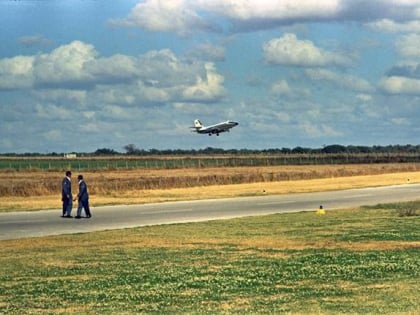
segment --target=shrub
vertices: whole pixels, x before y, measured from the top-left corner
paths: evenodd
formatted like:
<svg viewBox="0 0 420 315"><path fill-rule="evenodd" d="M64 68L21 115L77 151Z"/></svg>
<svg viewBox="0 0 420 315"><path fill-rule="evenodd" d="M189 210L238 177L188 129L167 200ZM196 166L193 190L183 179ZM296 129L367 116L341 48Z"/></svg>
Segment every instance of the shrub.
<svg viewBox="0 0 420 315"><path fill-rule="evenodd" d="M417 211L420 207L420 204L417 202L409 202L405 203L402 203L397 205L396 209L398 214L400 217L413 216L418 216Z"/></svg>

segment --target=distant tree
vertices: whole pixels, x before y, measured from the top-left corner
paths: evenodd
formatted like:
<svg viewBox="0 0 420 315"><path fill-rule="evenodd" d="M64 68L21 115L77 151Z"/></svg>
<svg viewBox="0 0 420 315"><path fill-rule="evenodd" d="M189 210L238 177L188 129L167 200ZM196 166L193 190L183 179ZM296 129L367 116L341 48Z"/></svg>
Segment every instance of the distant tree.
<svg viewBox="0 0 420 315"><path fill-rule="evenodd" d="M310 153L311 151L312 150L308 148L304 148L299 146L294 148L291 151L291 152L296 154L297 152L297 154Z"/></svg>
<svg viewBox="0 0 420 315"><path fill-rule="evenodd" d="M206 154L222 154L226 152L223 149L219 148L208 147L206 148L202 150L201 149L201 153Z"/></svg>
<svg viewBox="0 0 420 315"><path fill-rule="evenodd" d="M111 149L105 148L100 148L102 149L97 149L94 153L94 155L117 155L120 154L116 151Z"/></svg>
<svg viewBox="0 0 420 315"><path fill-rule="evenodd" d="M333 145L329 145L324 147L322 150L323 153L345 153L347 149L346 148L346 147L341 145L335 144Z"/></svg>
<svg viewBox="0 0 420 315"><path fill-rule="evenodd" d="M126 152L127 155L133 155L139 153L139 149L133 144L128 144L123 147Z"/></svg>

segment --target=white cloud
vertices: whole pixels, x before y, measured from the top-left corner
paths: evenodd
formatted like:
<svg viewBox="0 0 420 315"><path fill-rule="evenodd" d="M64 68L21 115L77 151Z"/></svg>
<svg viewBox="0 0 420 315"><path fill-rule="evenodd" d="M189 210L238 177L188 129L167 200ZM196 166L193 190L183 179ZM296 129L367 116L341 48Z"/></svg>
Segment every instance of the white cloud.
<svg viewBox="0 0 420 315"><path fill-rule="evenodd" d="M33 85L33 65L34 57L16 56L17 57L1 59L0 62L0 89L8 89L27 88Z"/></svg>
<svg viewBox="0 0 420 315"><path fill-rule="evenodd" d="M64 106L60 106L53 104L46 104L48 105L42 104L36 104L35 106L36 116L39 118L53 120L66 120L74 114L70 108L65 108Z"/></svg>
<svg viewBox="0 0 420 315"><path fill-rule="evenodd" d="M91 133L95 133L100 132L101 129L100 128L96 123L86 123L81 125L80 128L81 131Z"/></svg>
<svg viewBox="0 0 420 315"><path fill-rule="evenodd" d="M276 64L295 66L306 66L308 67L332 65L345 65L350 63L350 59L338 54L326 51L317 47L309 40L298 40L295 34L288 33L280 38L273 39L263 44L263 51L266 62Z"/></svg>
<svg viewBox="0 0 420 315"><path fill-rule="evenodd" d="M376 30L388 32L395 33L401 32L420 33L420 21L416 20L404 22L399 23L389 19L382 19L380 20L368 23L366 24L370 27Z"/></svg>
<svg viewBox="0 0 420 315"><path fill-rule="evenodd" d="M146 101L161 103L169 101L175 96L177 88L171 88L173 87L165 88L159 88L151 86L146 86L140 82L137 83L138 90L136 94L138 99L144 98L144 100L148 100Z"/></svg>
<svg viewBox="0 0 420 315"><path fill-rule="evenodd" d="M183 96L186 100L197 101L203 101L210 100L221 97L225 94L225 90L222 86L224 80L223 76L222 76L215 71L214 63L208 63L205 65L206 73L206 77L197 76L196 83L192 86L187 87L183 92Z"/></svg>
<svg viewBox="0 0 420 315"><path fill-rule="evenodd" d="M162 0L146 0L141 2L140 2L131 10L130 14L126 19L120 20L112 20L111 23L144 28L151 31L170 32L174 32L182 36L187 35L196 30L210 30L211 28L209 23L207 22L194 11L194 5L185 0L172 0L168 1Z"/></svg>
<svg viewBox="0 0 420 315"><path fill-rule="evenodd" d="M382 89L388 93L393 94L409 94L420 95L420 80L404 77L394 76L384 78L380 81L379 85Z"/></svg>
<svg viewBox="0 0 420 315"><path fill-rule="evenodd" d="M409 59L413 58L415 60L420 60L420 34L409 34L402 36L398 41L397 39L396 45L397 49L402 56Z"/></svg>
<svg viewBox="0 0 420 315"><path fill-rule="evenodd" d="M297 98L304 98L308 97L311 93L309 89L302 87L291 87L287 81L283 79L275 82L271 85L271 93L276 96L278 96L281 98L286 98L290 99Z"/></svg>
<svg viewBox="0 0 420 315"><path fill-rule="evenodd" d="M364 79L358 77L353 75L337 73L329 70L323 69L307 69L305 72L310 79L317 81L323 80L328 81L332 83L337 86L349 89L354 91L361 92L372 92L374 89L370 83Z"/></svg>
<svg viewBox="0 0 420 315"><path fill-rule="evenodd" d="M364 102L368 102L372 100L372 95L366 94L360 93L362 94L358 94L357 93L356 98Z"/></svg>
<svg viewBox="0 0 420 315"><path fill-rule="evenodd" d="M83 111L82 113L83 117L85 117L87 119L93 119L95 116L95 112L93 111Z"/></svg>
<svg viewBox="0 0 420 315"><path fill-rule="evenodd" d="M325 0L321 1L315 0L302 0L298 1L294 0L284 0L280 1L266 0L249 0L245 1L229 0L222 0L210 1L200 0L198 7L213 12L238 20L261 19L288 19L305 18L318 17L320 18L336 14L339 8L340 0Z"/></svg>
<svg viewBox="0 0 420 315"><path fill-rule="evenodd" d="M332 127L325 124L315 124L311 122L307 121L304 121L299 123L299 129L307 136L311 138L330 137L338 137L343 135L343 133L336 130Z"/></svg>
<svg viewBox="0 0 420 315"><path fill-rule="evenodd" d="M81 104L85 104L87 99L87 92L83 90L73 90L63 89L57 88L59 89L36 90L32 91L36 98L40 100L58 103L68 103L66 102Z"/></svg>
<svg viewBox="0 0 420 315"><path fill-rule="evenodd" d="M204 60L211 61L224 61L225 59L225 48L221 46L213 45L209 43L202 43L196 47L191 51L187 53L188 56Z"/></svg>
<svg viewBox="0 0 420 315"><path fill-rule="evenodd" d="M411 125L411 123L408 119L399 117L400 118L396 117L398 118L392 118L391 121L394 125L403 126L407 126Z"/></svg>
<svg viewBox="0 0 420 315"><path fill-rule="evenodd" d="M187 101L198 101L211 102L219 99L226 93L223 85L224 77L218 73L213 63L183 60L179 58L170 50L150 51L143 55L135 57L119 54L104 58L100 56L93 46L79 41L75 41L67 45L62 45L51 52L29 57L19 57L0 59L0 89L33 89L35 95L41 99L63 103L71 101L81 104L96 103L99 99L110 104L122 104L127 105Z"/></svg>
<svg viewBox="0 0 420 315"><path fill-rule="evenodd" d="M85 71L88 73L98 81L102 80L105 83L112 81L119 82L123 80L129 80L134 78L139 75L140 70L137 59L135 57L119 54L117 54L107 58L98 58L90 61L85 64Z"/></svg>
<svg viewBox="0 0 420 315"><path fill-rule="evenodd" d="M85 66L87 62L95 60L98 54L92 45L86 44L80 41L74 41L69 44L61 46L55 49L50 54L42 54L35 57L34 64L34 74L37 83L44 84L59 84L65 82L85 82L93 79L90 73L86 71Z"/></svg>
<svg viewBox="0 0 420 315"><path fill-rule="evenodd" d="M288 95L292 92L287 81L285 80L281 80L272 84L271 89L272 93L276 94L277 95Z"/></svg>
<svg viewBox="0 0 420 315"><path fill-rule="evenodd" d="M305 0L284 0L280 1L268 0L146 0L138 3L131 11L128 17L120 20L111 20L112 24L138 27L153 31L173 32L179 35L188 35L200 31L218 31L224 26L233 24L236 31L274 28L280 25L288 25L305 22L318 21L334 21L341 20L370 22L372 27L383 29L390 27L394 29L416 20L420 14L420 3L416 0L405 1L391 0ZM400 21L401 26L391 26L389 22L376 23L371 21L395 21Z"/></svg>

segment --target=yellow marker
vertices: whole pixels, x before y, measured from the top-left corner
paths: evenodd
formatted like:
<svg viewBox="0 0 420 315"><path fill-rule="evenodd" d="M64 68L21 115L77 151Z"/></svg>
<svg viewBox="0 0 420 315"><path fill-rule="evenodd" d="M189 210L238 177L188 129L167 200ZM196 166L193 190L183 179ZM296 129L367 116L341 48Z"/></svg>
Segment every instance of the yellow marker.
<svg viewBox="0 0 420 315"><path fill-rule="evenodd" d="M325 210L324 211L322 204L316 212L317 215L324 215L326 213Z"/></svg>

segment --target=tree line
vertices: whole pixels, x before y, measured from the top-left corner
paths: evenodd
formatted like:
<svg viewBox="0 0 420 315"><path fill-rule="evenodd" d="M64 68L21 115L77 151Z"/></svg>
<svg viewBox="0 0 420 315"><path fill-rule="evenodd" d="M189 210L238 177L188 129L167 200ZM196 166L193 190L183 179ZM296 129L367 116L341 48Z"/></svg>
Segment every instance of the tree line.
<svg viewBox="0 0 420 315"><path fill-rule="evenodd" d="M93 152L70 152L82 156L122 156L127 155L144 156L193 155L256 155L261 154L265 155L290 154L413 154L415 155L420 154L420 145L393 145L381 146L377 145L371 146L364 146L350 145L346 146L337 144L323 146L322 148L310 148L298 146L294 148L249 149L226 149L210 147L202 149L142 149L133 144L129 144L123 147L124 152L120 152L109 148L100 148ZM66 153L58 153L54 152L45 154L39 153L8 153L0 154L0 156L32 157L45 156L60 157Z"/></svg>

